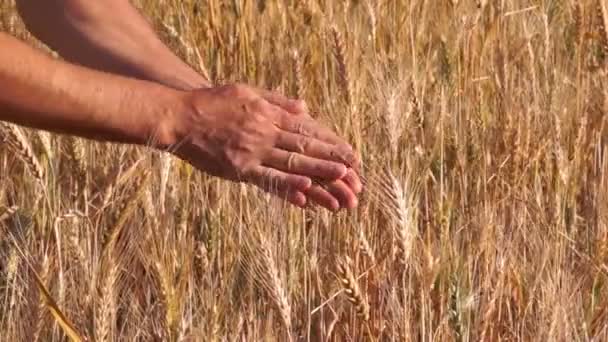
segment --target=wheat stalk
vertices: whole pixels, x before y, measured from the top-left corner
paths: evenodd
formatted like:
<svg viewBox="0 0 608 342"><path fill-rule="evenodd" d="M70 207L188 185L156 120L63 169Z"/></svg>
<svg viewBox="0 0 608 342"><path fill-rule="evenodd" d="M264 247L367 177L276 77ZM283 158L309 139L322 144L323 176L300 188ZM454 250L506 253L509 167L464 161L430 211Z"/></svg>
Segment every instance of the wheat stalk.
<svg viewBox="0 0 608 342"><path fill-rule="evenodd" d="M17 238L11 233L11 241L15 251L22 257L18 259L23 259L33 276L35 282L42 296L43 301L55 320L67 337L69 337L72 342L78 342L82 341L82 338L75 328L75 327L72 323L62 311L56 303L47 287L45 285L41 277L35 269L33 265L29 262L24 252L19 245Z"/></svg>

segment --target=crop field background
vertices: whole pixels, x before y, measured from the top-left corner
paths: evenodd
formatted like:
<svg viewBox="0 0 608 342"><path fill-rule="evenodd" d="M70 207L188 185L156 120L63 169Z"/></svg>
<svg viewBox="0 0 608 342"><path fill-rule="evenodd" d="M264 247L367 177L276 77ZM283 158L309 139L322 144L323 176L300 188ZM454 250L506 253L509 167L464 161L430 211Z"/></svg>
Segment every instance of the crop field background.
<svg viewBox="0 0 608 342"><path fill-rule="evenodd" d="M186 61L217 84L239 81L274 89L307 101L315 117L349 138L362 157L366 189L356 210L334 214L318 208L295 209L251 187L207 177L171 156L143 148L99 143L4 125L0 135L0 337L6 341L346 341L608 341L608 2L593 0L436 0L283 1L223 0L144 0L136 2L162 37ZM10 1L0 0L0 28L43 48L27 34Z"/></svg>

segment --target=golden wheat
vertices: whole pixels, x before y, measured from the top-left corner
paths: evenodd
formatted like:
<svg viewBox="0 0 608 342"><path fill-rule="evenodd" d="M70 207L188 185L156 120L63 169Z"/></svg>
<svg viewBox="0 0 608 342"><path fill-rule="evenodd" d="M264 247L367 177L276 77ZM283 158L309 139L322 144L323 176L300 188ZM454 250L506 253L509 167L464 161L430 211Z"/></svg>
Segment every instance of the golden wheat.
<svg viewBox="0 0 608 342"><path fill-rule="evenodd" d="M2 129L0 151L0 292L4 306L0 315L0 335L7 341L33 340L50 341L72 340L321 341L381 341L608 340L608 300L606 264L608 232L608 121L606 94L606 1L591 0L571 1L371 1L182 1L134 0L171 49L214 83L243 81L305 99L314 116L354 143L363 159L361 171L365 186L358 209L335 214L316 208L291 209L243 184L232 184L201 174L187 164L159 152L44 133L10 125ZM48 51L28 35L12 0L0 0L0 28Z"/></svg>
<svg viewBox="0 0 608 342"><path fill-rule="evenodd" d="M338 261L338 273L340 282L349 301L353 304L356 309L357 314L362 320L367 321L370 319L370 310L369 305L363 295L351 269L351 265L352 261L347 258Z"/></svg>

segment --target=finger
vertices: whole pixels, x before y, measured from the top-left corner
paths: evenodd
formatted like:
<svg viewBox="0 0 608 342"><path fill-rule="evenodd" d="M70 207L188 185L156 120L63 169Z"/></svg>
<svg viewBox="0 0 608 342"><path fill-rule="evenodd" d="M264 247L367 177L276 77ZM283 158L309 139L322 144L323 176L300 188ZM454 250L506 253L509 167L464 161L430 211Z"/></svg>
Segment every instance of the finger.
<svg viewBox="0 0 608 342"><path fill-rule="evenodd" d="M354 168L358 168L359 165L359 161L351 145L331 130L310 118L303 117L281 116L279 127L285 131L317 139L329 144L339 146L339 149L346 152L339 157L343 159L343 163Z"/></svg>
<svg viewBox="0 0 608 342"><path fill-rule="evenodd" d="M301 154L278 149L274 149L264 162L265 166L275 168L291 174L295 173L303 176L319 178L327 180L334 180L339 179L345 176L347 171L346 166L340 163L314 158Z"/></svg>
<svg viewBox="0 0 608 342"><path fill-rule="evenodd" d="M314 138L285 131L280 131L277 137L276 146L284 150L296 152L315 158L328 160L343 163L346 158L347 160L352 152L349 148L342 145L333 145Z"/></svg>
<svg viewBox="0 0 608 342"><path fill-rule="evenodd" d="M319 157L326 159L338 161L347 166L358 169L360 163L351 146L336 135L332 131L321 125L311 118L300 117L296 118L277 106L267 102L259 110L264 112L269 118L275 122L275 125L282 129L286 133L291 133L293 134L316 139L330 145L336 145L333 149L328 151L331 155L327 157ZM291 144L297 144L298 142L295 136L291 136ZM300 143L305 142L300 139Z"/></svg>
<svg viewBox="0 0 608 342"><path fill-rule="evenodd" d="M307 197L308 203L312 204L313 202L327 209L332 211L336 211L340 209L340 204L338 200L330 193L322 187L318 185L314 185L304 193Z"/></svg>
<svg viewBox="0 0 608 342"><path fill-rule="evenodd" d="M308 177L285 173L275 169L260 166L254 169L247 177L247 181L257 186L265 191L279 196L293 204L301 207L306 204L306 197L303 192L307 190L311 187L311 181Z"/></svg>
<svg viewBox="0 0 608 342"><path fill-rule="evenodd" d="M312 138L333 146L335 147L331 150L325 149L332 154L330 158L326 157L320 157L323 158L338 161L354 169L358 169L361 164L351 145L338 136L332 131L311 119L297 118L279 115L280 122L279 127L287 133L295 134L296 136L292 136L285 134L281 137L283 133L279 132L279 139L284 139L283 143L293 145L299 143L301 144L307 141L302 140L298 136Z"/></svg>
<svg viewBox="0 0 608 342"><path fill-rule="evenodd" d="M291 116L287 115L288 116L283 115L278 119L281 119L279 123L280 128L289 132L316 138L330 144L343 144L348 145L347 143L328 128L322 125L313 119L308 117Z"/></svg>
<svg viewBox="0 0 608 342"><path fill-rule="evenodd" d="M332 145L340 146L340 149L351 152L347 157L354 160L354 155L352 147L345 141L328 128L320 124L309 116L295 116L291 115L285 110L278 106L268 102L268 106L264 106L263 110L274 122L276 126L286 132L316 139Z"/></svg>
<svg viewBox="0 0 608 342"><path fill-rule="evenodd" d="M358 204L358 200L356 195L352 189L342 180L336 180L326 185L325 188L329 193L337 199L340 204L341 208L354 209Z"/></svg>
<svg viewBox="0 0 608 342"><path fill-rule="evenodd" d="M251 171L246 177L247 181L275 193L284 193L290 191L306 191L312 184L311 179L305 176L283 172L276 169L262 166L258 166Z"/></svg>
<svg viewBox="0 0 608 342"><path fill-rule="evenodd" d="M305 207L307 203L307 199L304 193L300 192L292 192L294 193L290 193L286 199L288 202L301 208Z"/></svg>
<svg viewBox="0 0 608 342"><path fill-rule="evenodd" d="M255 89L259 96L260 96L270 103L279 107L291 114L308 114L308 108L305 101L301 100L291 99L277 92L272 91L264 89L256 88Z"/></svg>
<svg viewBox="0 0 608 342"><path fill-rule="evenodd" d="M362 193L361 192L363 188L362 183L359 177L356 172L352 169L349 168L346 175L342 178L342 181L349 186L352 191L356 194Z"/></svg>

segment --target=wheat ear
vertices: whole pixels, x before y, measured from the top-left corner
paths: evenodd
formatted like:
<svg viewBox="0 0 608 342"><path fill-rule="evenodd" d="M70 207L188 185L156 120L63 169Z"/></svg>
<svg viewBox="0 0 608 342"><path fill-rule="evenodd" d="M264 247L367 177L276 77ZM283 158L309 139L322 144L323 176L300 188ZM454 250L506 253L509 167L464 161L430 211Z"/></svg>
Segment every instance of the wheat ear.
<svg viewBox="0 0 608 342"><path fill-rule="evenodd" d="M244 264L244 268L259 286L264 289L274 304L280 316L288 335L290 342L292 339L292 326L291 307L288 297L287 292L283 286L279 274L269 241L262 231L252 231L247 228L246 232L248 236L246 240L244 262L249 262L248 264Z"/></svg>
<svg viewBox="0 0 608 342"><path fill-rule="evenodd" d="M69 139L69 153L70 159L72 163L74 172L77 176L77 180L78 184L83 188L79 190L85 190L86 188L87 176L86 153L84 145L81 139L73 137L74 138Z"/></svg>
<svg viewBox="0 0 608 342"><path fill-rule="evenodd" d="M160 179L159 200L161 212L163 213L165 212L166 198L166 191L171 171L173 164L173 158L167 153L162 155L160 160L161 164L160 173Z"/></svg>
<svg viewBox="0 0 608 342"><path fill-rule="evenodd" d="M334 55L338 64L338 81L348 105L352 105L353 95L350 76L348 71L346 53L346 49L344 40L342 35L337 26L333 25L330 30L332 38Z"/></svg>
<svg viewBox="0 0 608 342"><path fill-rule="evenodd" d="M39 131L38 130L37 135L42 147L45 154L49 160L53 158L54 155L51 140L50 133L49 133L45 131Z"/></svg>
<svg viewBox="0 0 608 342"><path fill-rule="evenodd" d="M132 215L136 208L141 198L145 193L148 181L150 177L150 171L144 171L144 173L135 184L135 190L132 194L126 201L122 203L113 220L109 230L105 236L102 249L102 253L105 253L109 246L113 244L119 236L123 226Z"/></svg>
<svg viewBox="0 0 608 342"><path fill-rule="evenodd" d="M18 206L10 206L12 207L8 207L2 210L0 214L0 223L10 218L19 208Z"/></svg>
<svg viewBox="0 0 608 342"><path fill-rule="evenodd" d="M359 230L359 234L358 238L359 242L359 247L363 255L370 259L369 260L372 265L376 264L376 261L375 254L368 240L362 227Z"/></svg>
<svg viewBox="0 0 608 342"><path fill-rule="evenodd" d="M111 341L112 326L115 318L116 302L115 290L118 273L118 266L114 258L113 251L110 251L105 259L106 262L104 270L104 275L99 294L99 300L96 307L94 320L95 322L95 331L96 341Z"/></svg>
<svg viewBox="0 0 608 342"><path fill-rule="evenodd" d="M351 260L347 257L338 261L338 273L341 285L342 285L349 301L354 305L358 316L365 321L368 321L370 317L370 308L362 293L351 269Z"/></svg>
<svg viewBox="0 0 608 342"><path fill-rule="evenodd" d="M15 249L21 257L25 261L28 268L32 273L35 282L42 296L43 301L50 312L66 336L73 342L80 342L83 340L73 324L61 310L53 298L48 289L45 285L40 276L33 266L28 260L23 250L19 246L17 239L14 235L11 235L11 240Z"/></svg>
<svg viewBox="0 0 608 342"><path fill-rule="evenodd" d="M9 138L8 141L15 151L21 158L27 166L27 168L37 181L42 185L44 184L44 171L38 159L33 152L30 144L19 128L12 124L2 123L2 126L6 132Z"/></svg>
<svg viewBox="0 0 608 342"><path fill-rule="evenodd" d="M600 44L605 56L608 55L608 10L606 7L604 0L598 0L599 3L597 12L600 37Z"/></svg>
<svg viewBox="0 0 608 342"><path fill-rule="evenodd" d="M295 84L295 94L296 98L301 99L305 99L306 87L304 81L302 67L303 69L302 62L302 58L297 50L294 50L293 55L293 69Z"/></svg>

